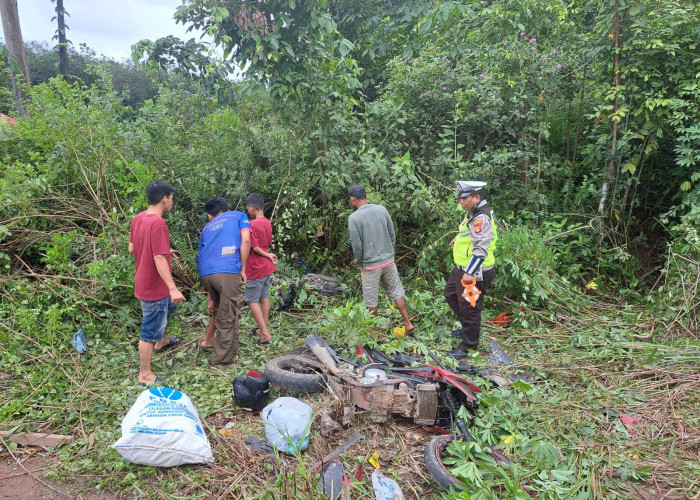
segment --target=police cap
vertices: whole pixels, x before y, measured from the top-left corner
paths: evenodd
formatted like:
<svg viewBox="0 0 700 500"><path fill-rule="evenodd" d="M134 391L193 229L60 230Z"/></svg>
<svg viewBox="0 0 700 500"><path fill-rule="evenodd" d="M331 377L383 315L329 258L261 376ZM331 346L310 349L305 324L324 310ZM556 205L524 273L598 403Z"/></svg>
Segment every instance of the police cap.
<svg viewBox="0 0 700 500"><path fill-rule="evenodd" d="M483 189L488 183L481 181L456 181L457 195L458 199L472 194L473 193Z"/></svg>

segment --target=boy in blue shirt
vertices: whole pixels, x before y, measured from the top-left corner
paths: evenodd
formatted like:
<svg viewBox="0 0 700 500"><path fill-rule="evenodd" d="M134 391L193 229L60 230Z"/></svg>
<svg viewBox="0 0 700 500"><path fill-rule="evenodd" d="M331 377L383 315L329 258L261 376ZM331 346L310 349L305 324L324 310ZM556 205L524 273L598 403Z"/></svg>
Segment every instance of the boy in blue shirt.
<svg viewBox="0 0 700 500"><path fill-rule="evenodd" d="M250 249L250 226L248 218L242 211L229 211L227 201L220 196L207 200L205 208L209 222L202 230L197 261L200 278L208 296L208 313L214 317L214 324L218 333L215 337L213 329L208 329L207 334L202 344L203 349L213 348L211 365L229 365L235 363L238 358L237 353L239 342L238 326L243 298L243 286L246 280L245 267Z"/></svg>

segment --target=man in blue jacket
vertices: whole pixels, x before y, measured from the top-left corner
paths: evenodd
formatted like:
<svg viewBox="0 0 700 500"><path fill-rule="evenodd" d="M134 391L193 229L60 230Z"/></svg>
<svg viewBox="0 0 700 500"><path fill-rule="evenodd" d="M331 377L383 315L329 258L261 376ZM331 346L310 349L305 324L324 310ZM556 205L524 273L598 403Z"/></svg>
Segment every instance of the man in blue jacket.
<svg viewBox="0 0 700 500"><path fill-rule="evenodd" d="M214 331L209 329L201 347L208 348L213 347L211 365L230 365L238 360L239 331L238 326L241 307L244 301L243 294L243 286L246 280L245 267L250 249L250 226L248 218L242 211L229 211L227 201L220 196L206 200L205 211L210 222L203 228L200 241L197 263L201 281L208 295L208 312L214 316L214 324L218 333L214 338Z"/></svg>

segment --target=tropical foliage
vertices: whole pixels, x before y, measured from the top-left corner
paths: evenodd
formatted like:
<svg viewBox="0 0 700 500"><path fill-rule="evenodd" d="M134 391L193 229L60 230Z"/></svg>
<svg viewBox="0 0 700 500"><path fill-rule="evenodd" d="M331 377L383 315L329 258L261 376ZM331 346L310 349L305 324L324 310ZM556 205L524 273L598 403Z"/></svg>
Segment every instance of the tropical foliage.
<svg viewBox="0 0 700 500"><path fill-rule="evenodd" d="M300 343L308 331L320 332L337 344L376 341L376 331L390 331L395 316L370 317L362 306L347 233L347 187L358 182L368 187L369 201L386 205L397 226L397 259L421 331L419 337L385 344L389 349L445 351L453 325L440 292L450 265L449 242L461 215L452 195L456 179L484 179L501 228L498 275L486 312L510 311L516 318L509 330L488 323L484 328L539 377L534 384L488 392L479 445L453 446L455 473L476 487L462 498L491 498L497 486L503 498L574 498L650 496L650 484L692 496L697 489L697 418L700 261L700 9L690 0L509 1L275 0L185 0L175 16L182 23L208 32L225 58L202 42L167 38L135 44L133 66L96 59L88 50L70 53L72 77L53 78L56 54L41 46L29 45L29 115L12 128L0 124L0 418L12 428L28 430L39 421L44 430L76 434L80 439L64 452L64 473L90 476L95 485L116 490L147 485L157 472L127 466L106 448L131 400L138 310L132 295L133 263L126 251L129 220L145 206L144 186L153 178L166 179L176 187L176 209L167 216L173 245L182 254L174 274L189 298L172 329L191 336L182 351L159 362L193 395L212 427L222 418L244 419L229 405L229 382L209 369L195 346L206 316L195 267L198 232L206 221L202 208L205 199L222 194L238 209L249 191L264 194L283 273L294 279L302 261L315 271L339 276L353 292L350 298L332 302L303 292L293 312L274 315L273 327L290 335L266 354L244 346L245 367L261 367L266 359ZM474 467L484 445L497 444L518 460L512 468ZM191 496L225 495L228 487L212 472L186 471L200 485ZM260 465L272 491L290 493L280 465ZM636 437L616 417L623 412L642 414L650 425ZM80 327L88 334L91 355L79 359L67 340ZM7 58L0 70L0 107L11 108ZM435 484L418 475L411 488L424 494ZM217 437L217 452L231 454L233 447ZM182 493L175 482L164 486L165 497ZM112 399L98 395L106 385L120 393ZM312 478L307 471L298 478L300 492ZM243 483L236 492L266 495Z"/></svg>

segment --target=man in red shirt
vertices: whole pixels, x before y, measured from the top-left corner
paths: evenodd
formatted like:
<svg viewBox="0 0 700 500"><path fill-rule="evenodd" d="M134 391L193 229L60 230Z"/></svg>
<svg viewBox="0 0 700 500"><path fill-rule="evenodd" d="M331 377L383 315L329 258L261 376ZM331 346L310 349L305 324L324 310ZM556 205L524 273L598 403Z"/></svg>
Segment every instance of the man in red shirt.
<svg viewBox="0 0 700 500"><path fill-rule="evenodd" d="M269 294L271 275L276 269L277 255L268 252L268 247L272 241L272 228L270 222L264 215L264 199L262 195L257 193L251 193L246 199L246 209L250 217L251 236L250 247L251 251L246 264L246 272L247 278L244 299L248 304L258 327L252 329L252 333L260 335L256 343L266 347L270 345L271 335L268 329L268 325L270 309Z"/></svg>
<svg viewBox="0 0 700 500"><path fill-rule="evenodd" d="M180 340L175 337L164 337L168 315L174 313L175 305L184 302L185 298L177 288L172 278L171 261L173 251L170 247L169 230L162 216L171 210L173 205L173 187L167 182L154 180L145 188L149 205L148 209L135 216L131 223L128 252L135 257L134 296L140 300L143 315L139 349L140 364L139 385L165 381L162 377L155 376L151 368L153 350L160 351L177 344Z"/></svg>

